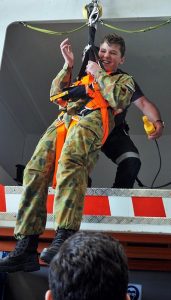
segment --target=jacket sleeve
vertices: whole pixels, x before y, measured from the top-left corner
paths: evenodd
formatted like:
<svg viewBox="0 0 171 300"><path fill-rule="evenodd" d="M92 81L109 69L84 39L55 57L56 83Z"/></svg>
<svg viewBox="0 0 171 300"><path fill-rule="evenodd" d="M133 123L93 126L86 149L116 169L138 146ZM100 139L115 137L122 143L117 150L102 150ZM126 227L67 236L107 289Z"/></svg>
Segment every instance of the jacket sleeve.
<svg viewBox="0 0 171 300"><path fill-rule="evenodd" d="M111 75L107 74L104 70L98 70L95 75L95 79L99 86L102 96L108 101L110 106L115 109L121 108L122 109L126 108L130 103L131 98L135 90L134 86L135 86L133 78L130 75L126 74L117 74Z"/></svg>
<svg viewBox="0 0 171 300"><path fill-rule="evenodd" d="M72 74L72 69L68 67L67 63L65 63L62 69L53 80L51 86L50 93L50 97L57 94L57 93L61 92L62 89L70 86Z"/></svg>

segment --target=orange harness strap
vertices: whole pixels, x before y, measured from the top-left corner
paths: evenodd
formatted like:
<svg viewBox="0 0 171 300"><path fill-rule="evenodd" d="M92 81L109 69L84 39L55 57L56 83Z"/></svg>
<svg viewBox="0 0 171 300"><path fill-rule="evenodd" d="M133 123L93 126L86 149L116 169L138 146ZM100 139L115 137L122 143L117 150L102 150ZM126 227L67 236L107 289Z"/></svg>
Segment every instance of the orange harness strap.
<svg viewBox="0 0 171 300"><path fill-rule="evenodd" d="M56 149L55 167L54 171L52 185L53 188L55 188L57 184L57 181L56 176L58 167L58 163L61 153L66 137L72 127L78 123L79 119L78 120L75 116L74 119L72 119L71 123L68 129L68 131L63 121L57 121L57 126L56 130L57 130Z"/></svg>
<svg viewBox="0 0 171 300"><path fill-rule="evenodd" d="M86 107L94 110L95 109L100 109L102 118L103 131L103 135L102 144L105 142L109 134L109 120L108 111L107 109L109 106L108 102L103 98L101 94L97 83L93 83L93 85L94 91L89 88L88 93L88 95L92 98L93 98L86 106Z"/></svg>
<svg viewBox="0 0 171 300"><path fill-rule="evenodd" d="M56 127L57 132L56 145L56 150L55 167L53 177L52 187L55 188L57 183L56 180L56 176L58 165L58 161L60 157L63 145L64 144L67 132L67 130L64 123L60 123L59 126L57 122L57 129Z"/></svg>
<svg viewBox="0 0 171 300"><path fill-rule="evenodd" d="M94 82L94 79L92 75L85 75L81 80L74 83L73 85L76 86L83 84L84 85L87 87L87 93L92 99L85 107L93 110L95 109L99 109L101 110L102 122L104 134L103 135L102 143L103 145L108 136L109 132L109 118L107 109L109 106L108 102L104 99L100 92L100 90L98 84L99 83ZM90 84L92 84L93 88L93 90L90 88L89 87Z"/></svg>

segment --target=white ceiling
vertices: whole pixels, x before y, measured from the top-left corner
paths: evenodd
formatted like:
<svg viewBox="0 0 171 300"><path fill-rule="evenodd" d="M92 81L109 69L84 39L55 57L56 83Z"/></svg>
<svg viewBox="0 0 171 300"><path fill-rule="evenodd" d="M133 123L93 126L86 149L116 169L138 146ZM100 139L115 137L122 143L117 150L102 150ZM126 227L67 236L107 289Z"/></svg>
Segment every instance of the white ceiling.
<svg viewBox="0 0 171 300"><path fill-rule="evenodd" d="M57 114L57 107L49 102L49 92L51 81L63 65L63 60L59 48L60 42L68 35L72 43L75 56L75 77L78 73L81 65L81 59L82 51L88 41L88 27L74 33L63 36L58 36L45 34L26 28L19 23L13 23L8 27L6 36L0 76L0 97L2 104L6 109L17 125L24 134L41 134L55 118ZM166 124L165 134L171 134L170 110L171 92L170 76L171 64L171 23L158 29L144 33L137 33L131 34L119 32L125 39L127 47L126 57L126 61L123 69L134 76L148 98L155 103L159 107ZM128 117L132 134L144 134L141 118L141 114L135 108L131 108ZM135 20L137 21L110 22L106 22L125 29L133 29L142 28L160 23L159 21ZM64 31L79 27L83 23L67 23L38 23L33 25L39 27L59 31ZM112 33L114 31L99 24L96 35L96 45L104 34Z"/></svg>

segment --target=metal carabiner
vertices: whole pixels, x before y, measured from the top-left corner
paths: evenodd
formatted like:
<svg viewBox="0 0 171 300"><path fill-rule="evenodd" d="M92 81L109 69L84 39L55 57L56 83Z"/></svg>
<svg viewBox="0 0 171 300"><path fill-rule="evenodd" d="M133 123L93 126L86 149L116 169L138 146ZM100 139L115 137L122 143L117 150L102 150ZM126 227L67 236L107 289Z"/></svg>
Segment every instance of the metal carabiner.
<svg viewBox="0 0 171 300"><path fill-rule="evenodd" d="M94 6L92 12L91 12L89 17L89 21L88 25L91 26L95 25L99 18L99 9L97 3L94 3Z"/></svg>

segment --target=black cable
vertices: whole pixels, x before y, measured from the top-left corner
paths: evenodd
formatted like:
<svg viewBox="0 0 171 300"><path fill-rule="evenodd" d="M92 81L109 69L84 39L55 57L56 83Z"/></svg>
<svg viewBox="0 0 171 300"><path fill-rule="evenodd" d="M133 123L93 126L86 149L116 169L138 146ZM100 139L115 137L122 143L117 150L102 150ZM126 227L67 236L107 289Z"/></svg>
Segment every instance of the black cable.
<svg viewBox="0 0 171 300"><path fill-rule="evenodd" d="M138 177L136 177L136 181L137 181L139 187L148 187L146 186L142 183Z"/></svg>
<svg viewBox="0 0 171 300"><path fill-rule="evenodd" d="M155 141L157 147L159 158L159 168L156 175L155 176L153 181L150 187L143 184L137 176L136 180L137 182L140 187L144 187L152 189L160 188L165 187L171 184L171 182L169 182L165 184L159 186L155 186L154 188L154 184L161 170L162 163L160 150L159 147L157 140L155 138L154 142Z"/></svg>
<svg viewBox="0 0 171 300"><path fill-rule="evenodd" d="M154 179L151 185L151 190L153 188L155 187L153 187L156 180L161 170L161 156L159 146L157 141L155 138L154 142L155 141L158 152L159 158L159 168L155 177L154 178Z"/></svg>
<svg viewBox="0 0 171 300"><path fill-rule="evenodd" d="M160 188L165 187L171 184L171 182L169 182L160 186L154 187L155 188Z"/></svg>

